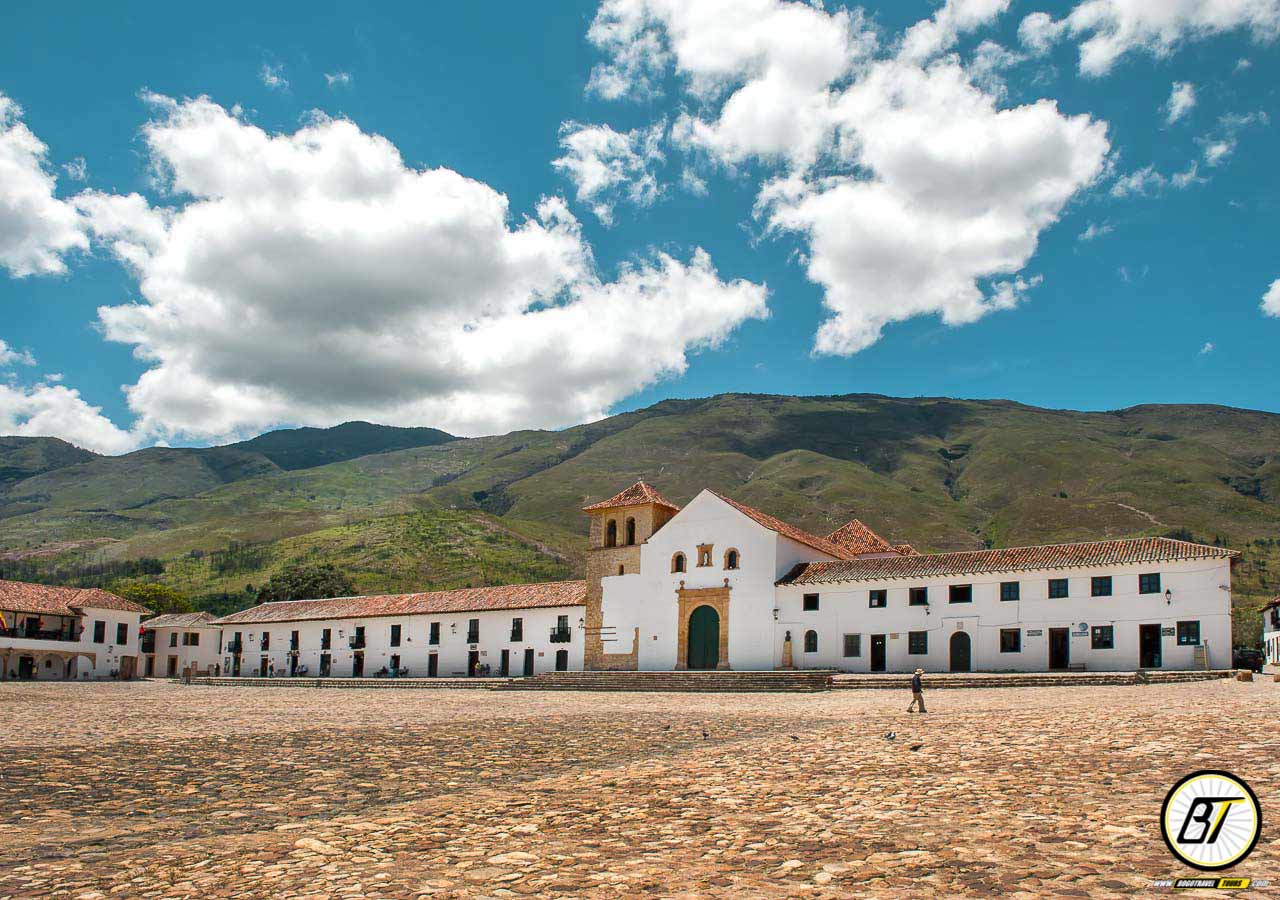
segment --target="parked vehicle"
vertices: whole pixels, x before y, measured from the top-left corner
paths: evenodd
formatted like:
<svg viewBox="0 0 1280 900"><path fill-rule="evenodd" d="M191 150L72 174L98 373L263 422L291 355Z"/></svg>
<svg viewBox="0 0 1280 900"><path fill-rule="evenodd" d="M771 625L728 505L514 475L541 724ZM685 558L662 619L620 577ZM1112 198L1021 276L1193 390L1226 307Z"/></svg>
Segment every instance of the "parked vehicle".
<svg viewBox="0 0 1280 900"><path fill-rule="evenodd" d="M1232 668L1237 669L1245 669L1258 673L1262 673L1265 660L1264 654L1259 649L1236 647L1233 653Z"/></svg>

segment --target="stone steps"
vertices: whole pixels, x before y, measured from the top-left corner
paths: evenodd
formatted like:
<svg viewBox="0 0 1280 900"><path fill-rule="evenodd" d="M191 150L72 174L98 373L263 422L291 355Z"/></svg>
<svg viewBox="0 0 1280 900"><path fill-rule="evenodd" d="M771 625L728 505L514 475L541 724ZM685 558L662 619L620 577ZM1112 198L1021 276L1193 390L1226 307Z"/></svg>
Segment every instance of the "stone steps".
<svg viewBox="0 0 1280 900"><path fill-rule="evenodd" d="M190 683L196 685L230 687L335 688L418 689L497 689L511 680L503 678L363 678L342 677L320 678L303 677L283 678L239 677L194 677ZM180 683L182 679L170 679Z"/></svg>
<svg viewBox="0 0 1280 900"><path fill-rule="evenodd" d="M502 686L502 690L599 691L610 692L725 692L755 693L764 692L815 692L828 690L833 672L826 670L789 672L753 671L700 671L646 672L624 671L598 672L553 672L512 681Z"/></svg>
<svg viewBox="0 0 1280 900"><path fill-rule="evenodd" d="M923 676L925 690L938 689L1015 687L1086 686L1117 686L1143 684L1187 683L1233 677L1232 670L1203 671L1097 672L1010 673L928 673ZM911 674L837 675L831 685L833 689L844 690L890 689L908 690L911 678Z"/></svg>

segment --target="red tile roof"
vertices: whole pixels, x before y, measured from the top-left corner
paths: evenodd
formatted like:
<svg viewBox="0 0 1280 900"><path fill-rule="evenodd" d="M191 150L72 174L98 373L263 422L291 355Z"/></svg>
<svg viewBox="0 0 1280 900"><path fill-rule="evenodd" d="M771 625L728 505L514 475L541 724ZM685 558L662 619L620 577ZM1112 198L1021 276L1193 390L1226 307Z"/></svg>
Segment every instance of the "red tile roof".
<svg viewBox="0 0 1280 900"><path fill-rule="evenodd" d="M901 556L919 555L919 553L910 543L901 543L894 545L893 549L897 551Z"/></svg>
<svg viewBox="0 0 1280 900"><path fill-rule="evenodd" d="M841 560L849 559L854 555L827 539L815 536L799 528L714 491L709 491L714 495L766 528L790 539L818 550L823 553Z"/></svg>
<svg viewBox="0 0 1280 900"><path fill-rule="evenodd" d="M1261 612L1265 612L1271 609L1280 607L1280 596L1278 596L1261 607Z"/></svg>
<svg viewBox="0 0 1280 900"><path fill-rule="evenodd" d="M852 555L884 553L896 552L894 547L859 520L854 518L826 538Z"/></svg>
<svg viewBox="0 0 1280 900"><path fill-rule="evenodd" d="M142 622L141 627L149 629L153 629L170 627L177 628L206 627L210 625L214 617L206 611L196 611L198 612L165 614Z"/></svg>
<svg viewBox="0 0 1280 900"><path fill-rule="evenodd" d="M150 610L124 598L100 589L82 589L0 580L0 611L6 611L65 616L76 616L79 609L93 609L116 610L148 614Z"/></svg>
<svg viewBox="0 0 1280 900"><path fill-rule="evenodd" d="M973 574L1022 570L1056 569L1209 558L1233 558L1239 551L1165 538L1134 539L922 555L859 559L850 561L801 563L780 580L779 584L808 584Z"/></svg>
<svg viewBox="0 0 1280 900"><path fill-rule="evenodd" d="M366 596L266 603L213 620L213 625L229 625L326 619L354 619L405 615L565 607L585 605L586 581L559 582L496 586L411 594Z"/></svg>
<svg viewBox="0 0 1280 900"><path fill-rule="evenodd" d="M587 506L583 508L585 512L653 503L677 511L681 508L665 499L652 486L641 480L630 487L610 498Z"/></svg>

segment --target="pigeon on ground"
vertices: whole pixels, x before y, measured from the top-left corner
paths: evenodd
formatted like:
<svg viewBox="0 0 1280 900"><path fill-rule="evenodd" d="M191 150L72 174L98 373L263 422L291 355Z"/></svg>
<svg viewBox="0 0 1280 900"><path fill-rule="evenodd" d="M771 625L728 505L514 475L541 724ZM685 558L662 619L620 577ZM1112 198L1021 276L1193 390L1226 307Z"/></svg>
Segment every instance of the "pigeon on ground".
<svg viewBox="0 0 1280 900"><path fill-rule="evenodd" d="M703 728L702 732L702 736L704 740L709 738L709 732Z"/></svg>
<svg viewBox="0 0 1280 900"><path fill-rule="evenodd" d="M891 741L896 739L897 736L895 731L889 731L884 735L885 739Z"/></svg>
<svg viewBox="0 0 1280 900"><path fill-rule="evenodd" d="M925 745L921 744L915 744L917 745L912 745L909 749L914 752L920 750Z"/></svg>
<svg viewBox="0 0 1280 900"><path fill-rule="evenodd" d="M790 738L793 742L798 742L799 738L795 735L791 735Z"/></svg>

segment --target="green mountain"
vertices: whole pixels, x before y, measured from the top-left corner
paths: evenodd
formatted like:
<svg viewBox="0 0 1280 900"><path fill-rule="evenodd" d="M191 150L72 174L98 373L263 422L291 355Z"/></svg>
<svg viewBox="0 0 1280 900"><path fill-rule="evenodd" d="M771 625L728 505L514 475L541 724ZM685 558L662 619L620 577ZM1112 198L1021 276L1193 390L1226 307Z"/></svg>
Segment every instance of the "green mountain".
<svg viewBox="0 0 1280 900"><path fill-rule="evenodd" d="M0 471L30 465L34 473L0 485L0 565L51 578L99 578L117 562L158 559L163 579L198 594L234 595L292 560L332 558L350 566L361 590L403 590L465 582L521 580L521 573L580 571L585 529L580 507L644 477L678 503L709 486L822 534L857 514L886 536L928 551L1149 534L1171 534L1227 544L1245 551L1235 574L1241 635L1257 629L1249 609L1280 590L1280 415L1214 406L1144 406L1112 412L1046 410L1009 402L853 395L826 397L723 395L699 400L674 400L562 431L523 431L495 437L456 439L430 429L387 429L358 422L328 430L298 429L210 450L147 450L121 457L94 457L40 470L19 438L0 443Z"/></svg>
<svg viewBox="0 0 1280 900"><path fill-rule="evenodd" d="M400 428L355 421L325 429L305 428L274 431L231 446L242 451L261 454L281 469L288 470L305 469L380 452L437 444L455 440L453 436L437 429L421 427Z"/></svg>

